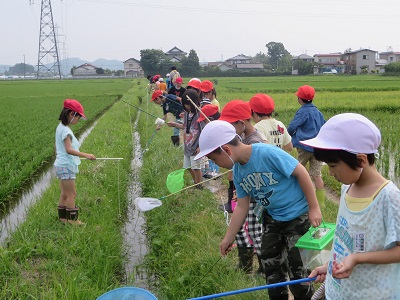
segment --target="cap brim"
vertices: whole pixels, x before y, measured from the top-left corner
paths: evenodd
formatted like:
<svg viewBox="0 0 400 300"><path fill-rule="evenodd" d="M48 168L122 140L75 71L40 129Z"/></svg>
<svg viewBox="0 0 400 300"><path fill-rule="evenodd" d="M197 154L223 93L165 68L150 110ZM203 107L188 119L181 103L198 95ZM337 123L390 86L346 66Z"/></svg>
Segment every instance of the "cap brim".
<svg viewBox="0 0 400 300"><path fill-rule="evenodd" d="M300 141L301 144L314 148L324 149L331 150L343 150L342 148L335 146L334 146L328 141L322 140L317 137L314 138L302 141Z"/></svg>
<svg viewBox="0 0 400 300"><path fill-rule="evenodd" d="M213 148L209 148L202 150L195 156L194 160L196 160L200 159L205 156L212 152L216 149L220 147L220 146Z"/></svg>

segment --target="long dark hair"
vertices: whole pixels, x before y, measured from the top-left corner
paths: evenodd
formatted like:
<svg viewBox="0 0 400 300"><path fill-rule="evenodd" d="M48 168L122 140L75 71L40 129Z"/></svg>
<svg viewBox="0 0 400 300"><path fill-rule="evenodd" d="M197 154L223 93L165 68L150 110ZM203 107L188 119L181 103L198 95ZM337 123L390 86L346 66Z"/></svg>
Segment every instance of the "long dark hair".
<svg viewBox="0 0 400 300"><path fill-rule="evenodd" d="M187 90L186 90L182 96L182 105L185 111L189 113L198 113L196 108L192 103L187 97L188 96L196 105L198 108L200 105L200 98L198 94L195 90L191 89ZM185 105L189 105L190 107L190 111L187 110L185 106Z"/></svg>
<svg viewBox="0 0 400 300"><path fill-rule="evenodd" d="M67 108L63 108L63 110L62 110L58 119L59 120L60 120L63 125L67 126L69 125L69 121L68 117L71 112L73 112L73 111Z"/></svg>

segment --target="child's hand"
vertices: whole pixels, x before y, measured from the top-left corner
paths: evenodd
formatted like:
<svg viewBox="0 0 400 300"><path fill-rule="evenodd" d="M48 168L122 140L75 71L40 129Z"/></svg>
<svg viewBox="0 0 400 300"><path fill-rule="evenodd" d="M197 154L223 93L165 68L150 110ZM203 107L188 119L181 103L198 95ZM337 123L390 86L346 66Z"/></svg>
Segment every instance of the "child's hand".
<svg viewBox="0 0 400 300"><path fill-rule="evenodd" d="M170 127L176 127L176 124L178 123L174 122L167 122L167 125Z"/></svg>
<svg viewBox="0 0 400 300"><path fill-rule="evenodd" d="M341 263L337 263L336 261L333 261L332 270L332 275L334 278L341 279L350 277L351 274L353 269L357 263L356 262L355 255L357 254L350 254L349 256L345 257Z"/></svg>
<svg viewBox="0 0 400 300"><path fill-rule="evenodd" d="M89 160L96 160L96 157L92 154L85 153L85 156L84 157Z"/></svg>
<svg viewBox="0 0 400 300"><path fill-rule="evenodd" d="M220 246L220 252L222 256L224 256L229 253L232 249L232 245L233 243L224 239L221 243Z"/></svg>
<svg viewBox="0 0 400 300"><path fill-rule="evenodd" d="M319 227L322 221L322 214L320 210L319 206L315 206L315 207L309 209L309 220L310 224L314 227Z"/></svg>
<svg viewBox="0 0 400 300"><path fill-rule="evenodd" d="M316 268L312 271L308 277L309 278L317 277L317 279L315 281L316 283L320 282L324 282L326 278L327 268L327 264L320 266Z"/></svg>
<svg viewBox="0 0 400 300"><path fill-rule="evenodd" d="M156 130L160 130L161 129L161 125L157 125L156 128Z"/></svg>

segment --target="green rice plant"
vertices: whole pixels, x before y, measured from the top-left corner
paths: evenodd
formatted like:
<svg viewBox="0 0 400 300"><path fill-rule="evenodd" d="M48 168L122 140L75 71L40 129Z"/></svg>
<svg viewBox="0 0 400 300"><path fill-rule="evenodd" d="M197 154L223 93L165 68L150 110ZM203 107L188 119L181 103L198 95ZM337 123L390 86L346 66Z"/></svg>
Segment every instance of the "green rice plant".
<svg viewBox="0 0 400 300"><path fill-rule="evenodd" d="M36 173L54 157L54 133L59 122L58 117L62 109L64 98L75 98L81 102L85 109L88 120L80 122L73 128L75 134L79 135L83 130L92 124L95 119L120 98L122 93L130 87L132 81L122 80L82 80L80 81L32 81L0 82L3 97L2 104L7 112L0 121L0 133L2 140L0 147L0 178L0 203L5 201L24 186Z"/></svg>

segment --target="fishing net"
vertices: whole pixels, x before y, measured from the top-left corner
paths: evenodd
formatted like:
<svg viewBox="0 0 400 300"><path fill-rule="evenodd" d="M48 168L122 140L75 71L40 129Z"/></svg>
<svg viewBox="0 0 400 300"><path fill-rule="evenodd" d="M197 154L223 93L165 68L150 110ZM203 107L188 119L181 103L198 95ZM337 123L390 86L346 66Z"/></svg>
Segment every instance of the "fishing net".
<svg viewBox="0 0 400 300"><path fill-rule="evenodd" d="M134 200L135 205L140 211L145 212L162 205L162 203L159 199L153 198L145 198L139 197Z"/></svg>
<svg viewBox="0 0 400 300"><path fill-rule="evenodd" d="M170 193L174 193L180 191L184 186L184 171L187 169L180 169L170 173L167 177L166 184L166 186Z"/></svg>

